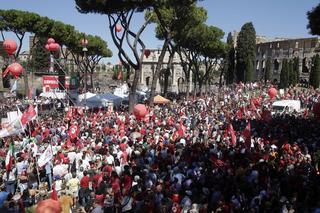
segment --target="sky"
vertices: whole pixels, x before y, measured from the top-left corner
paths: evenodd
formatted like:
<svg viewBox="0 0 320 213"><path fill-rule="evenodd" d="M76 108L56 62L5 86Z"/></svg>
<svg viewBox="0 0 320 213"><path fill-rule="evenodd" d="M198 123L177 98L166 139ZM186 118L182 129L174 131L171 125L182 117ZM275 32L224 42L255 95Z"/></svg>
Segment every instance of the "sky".
<svg viewBox="0 0 320 213"><path fill-rule="evenodd" d="M248 22L252 22L258 35L262 35L271 38L279 37L294 38L313 37L308 32L306 26L308 22L306 12L310 10L318 4L320 0L203 0L198 5L204 7L208 12L207 24L218 27L224 31L226 35L234 30L239 31L242 25ZM112 41L109 31L107 19L106 15L94 14L80 14L75 7L75 2L72 0L1 0L1 9L14 9L27 11L37 13L42 16L46 16L52 19L61 21L67 24L73 25L79 31L94 35L98 35L108 43L108 47L112 50L114 57L103 60L106 62L117 63L119 60L117 56L117 50ZM147 48L153 49L161 47L162 42L155 38L154 25L149 25L142 35L142 39L145 43ZM134 15L133 24L133 28L138 29L143 23L143 14L139 13ZM27 39L21 49L25 50L29 49ZM15 39L12 34L8 33L6 37Z"/></svg>

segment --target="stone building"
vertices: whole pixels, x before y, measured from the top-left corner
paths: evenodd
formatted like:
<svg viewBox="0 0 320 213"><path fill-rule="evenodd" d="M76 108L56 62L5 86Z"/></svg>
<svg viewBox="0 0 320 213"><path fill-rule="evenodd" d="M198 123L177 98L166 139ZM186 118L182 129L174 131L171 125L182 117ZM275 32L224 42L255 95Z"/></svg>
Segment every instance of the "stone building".
<svg viewBox="0 0 320 213"><path fill-rule="evenodd" d="M170 71L168 84L168 91L177 93L186 91L186 81L182 66L180 62L180 56L176 53L173 58L173 62ZM150 49L150 54L148 57L144 56L143 60L141 76L140 81L140 87L146 87L151 88L152 81L152 77L156 69L157 64L159 56L160 56L161 50L157 49ZM164 58L164 62L161 69L160 77L157 83L156 91L161 93L164 89L164 85L165 71L168 66L169 57L170 55L168 51L167 51ZM190 82L192 82L192 77L190 77ZM189 86L192 88L192 85Z"/></svg>
<svg viewBox="0 0 320 213"><path fill-rule="evenodd" d="M315 37L311 38L289 39L276 39L271 41L265 42L257 43L256 50L256 59L255 63L256 71L256 78L259 79L263 77L264 71L266 64L267 59L270 57L272 61L272 66L273 80L279 81L280 77L280 73L282 68L282 63L283 59L292 59L298 57L299 59L300 83L308 83L309 79L311 64L311 60L314 55L318 54L320 50L319 43L319 39Z"/></svg>

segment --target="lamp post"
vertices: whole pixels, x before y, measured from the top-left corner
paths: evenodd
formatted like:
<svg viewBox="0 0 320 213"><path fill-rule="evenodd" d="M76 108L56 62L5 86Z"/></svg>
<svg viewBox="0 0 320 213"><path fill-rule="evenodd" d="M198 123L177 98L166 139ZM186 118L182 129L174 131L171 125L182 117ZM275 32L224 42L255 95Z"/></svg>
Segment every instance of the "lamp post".
<svg viewBox="0 0 320 213"><path fill-rule="evenodd" d="M87 48L88 42L88 41L85 37L84 35L84 37L80 42L83 48L82 47L83 54L83 58L85 77L84 75L85 80L84 85L84 89L85 95L84 93L85 105L85 111L86 113L87 101L86 97L87 89L87 66L86 62L87 58L87 54L86 54L88 50Z"/></svg>

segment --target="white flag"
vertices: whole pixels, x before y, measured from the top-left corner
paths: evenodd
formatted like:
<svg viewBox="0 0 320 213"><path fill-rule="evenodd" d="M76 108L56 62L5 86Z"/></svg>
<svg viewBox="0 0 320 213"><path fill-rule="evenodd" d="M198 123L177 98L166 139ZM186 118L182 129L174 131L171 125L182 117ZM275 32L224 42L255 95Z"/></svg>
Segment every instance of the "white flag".
<svg viewBox="0 0 320 213"><path fill-rule="evenodd" d="M10 91L11 93L17 90L17 81L19 80L15 80L14 84L12 86Z"/></svg>
<svg viewBox="0 0 320 213"><path fill-rule="evenodd" d="M45 151L41 154L38 160L38 166L40 167L44 166L47 162L51 161L53 157L53 154L52 149L50 145L49 144Z"/></svg>

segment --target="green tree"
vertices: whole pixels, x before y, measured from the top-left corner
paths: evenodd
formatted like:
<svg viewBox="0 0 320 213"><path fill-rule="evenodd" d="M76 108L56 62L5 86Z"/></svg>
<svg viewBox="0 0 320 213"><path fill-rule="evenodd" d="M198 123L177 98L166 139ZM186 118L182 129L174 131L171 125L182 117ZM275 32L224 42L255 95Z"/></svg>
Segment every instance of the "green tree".
<svg viewBox="0 0 320 213"><path fill-rule="evenodd" d="M289 75L288 71L289 71L288 63L287 59L283 59L282 63L282 67L280 75L280 88L287 88L289 84Z"/></svg>
<svg viewBox="0 0 320 213"><path fill-rule="evenodd" d="M316 55L312 58L312 66L309 80L309 84L315 88L319 88L320 82L320 58L318 54Z"/></svg>
<svg viewBox="0 0 320 213"><path fill-rule="evenodd" d="M300 77L299 62L299 57L295 57L293 60L293 72L296 74L294 75L295 77L293 84L294 85L298 84L299 82Z"/></svg>
<svg viewBox="0 0 320 213"><path fill-rule="evenodd" d="M264 76L265 83L268 81L270 81L272 77L272 62L270 57L268 57L266 63L265 71Z"/></svg>
<svg viewBox="0 0 320 213"><path fill-rule="evenodd" d="M288 62L288 71L289 85L295 85L296 74L293 69L293 60L290 59Z"/></svg>
<svg viewBox="0 0 320 213"><path fill-rule="evenodd" d="M312 35L320 35L320 2L318 5L311 10L307 12L307 17L309 22L308 23L307 27Z"/></svg>
<svg viewBox="0 0 320 213"><path fill-rule="evenodd" d="M134 12L142 12L147 9L155 11L158 8L162 8L164 5L170 7L177 5L186 5L195 2L191 0L166 0L162 1L154 0L145 0L141 1L131 0L125 0L121 1L115 0L91 0L85 1L79 0L75 0L78 10L83 13L91 13L89 12L104 14L108 15L109 27L113 41L118 50L118 55L120 60L127 70L131 70L130 67L134 68L134 78L130 87L129 100L129 111L132 112L136 99L136 93L137 87L140 77L142 66L142 62L144 55L145 45L141 39L141 35L151 20L153 15L148 16L144 23L141 26L135 34L131 25ZM116 27L120 25L123 29L122 32L117 32ZM129 48L127 51L125 47L124 42ZM129 51L131 51L133 56L130 58ZM163 19L158 16L159 21Z"/></svg>
<svg viewBox="0 0 320 213"><path fill-rule="evenodd" d="M47 71L49 67L49 59L50 55L48 51L45 49L45 45L47 41L47 38L42 38L44 37L37 39L38 40L33 47L32 49L31 47L31 56L29 66L30 70L37 72ZM36 38L38 37L33 37Z"/></svg>
<svg viewBox="0 0 320 213"><path fill-rule="evenodd" d="M245 82L254 80L253 79L253 69L250 68L254 66L251 62L255 60L256 42L256 33L253 24L250 22L243 25L240 31L237 39L236 56L236 70L237 80L240 81Z"/></svg>
<svg viewBox="0 0 320 213"><path fill-rule="evenodd" d="M246 82L252 82L254 79L253 80L254 76L254 70L253 61L252 59L248 57L246 61L246 66L245 73L246 71L245 78L246 76L245 81Z"/></svg>
<svg viewBox="0 0 320 213"><path fill-rule="evenodd" d="M226 82L227 84L231 84L234 83L235 77L235 51L233 38L231 33L230 31L227 38L228 52L226 56L226 62L225 60L226 68L225 66L226 72Z"/></svg>

